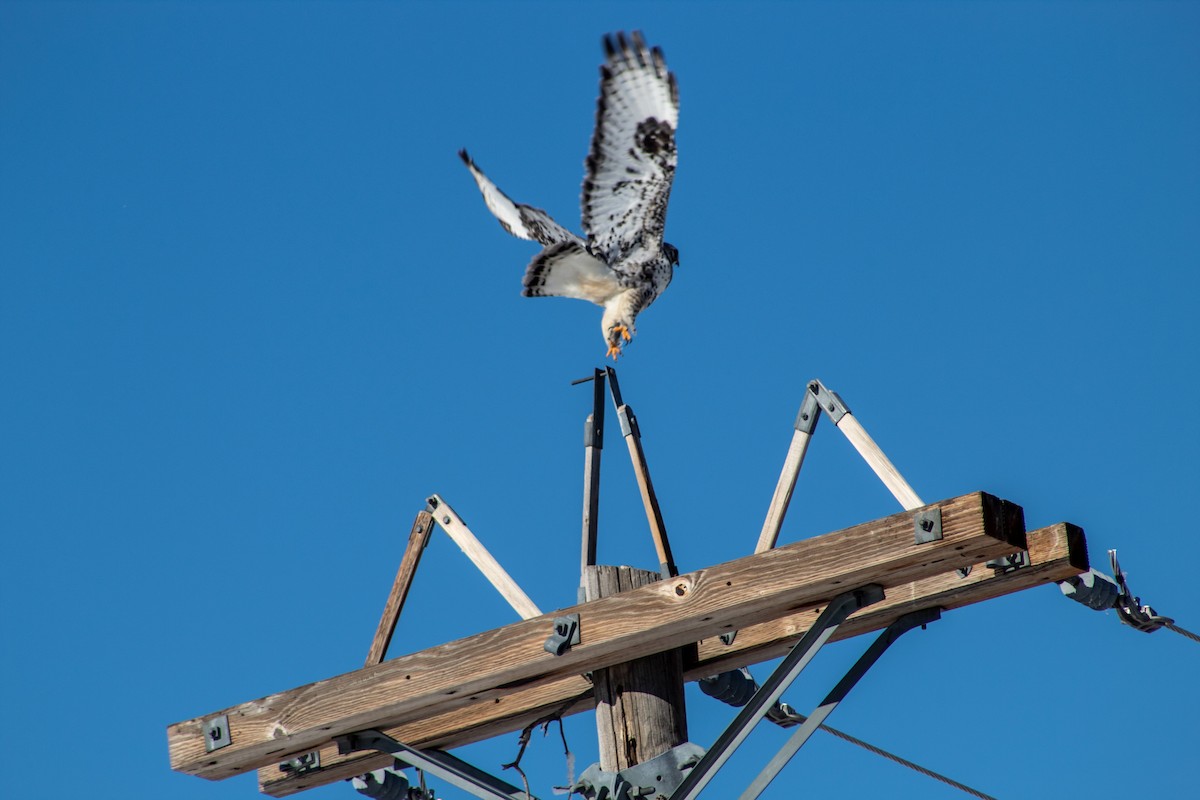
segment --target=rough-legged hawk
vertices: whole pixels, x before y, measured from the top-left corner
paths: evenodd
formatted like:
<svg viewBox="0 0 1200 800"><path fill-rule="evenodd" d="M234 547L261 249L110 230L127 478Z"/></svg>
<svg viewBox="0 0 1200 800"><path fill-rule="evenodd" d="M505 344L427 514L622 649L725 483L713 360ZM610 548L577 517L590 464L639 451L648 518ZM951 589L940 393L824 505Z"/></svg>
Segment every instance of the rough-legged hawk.
<svg viewBox="0 0 1200 800"><path fill-rule="evenodd" d="M588 300L604 307L602 334L614 359L636 332L634 319L665 290L679 261L678 249L663 240L666 211L677 160L675 137L678 119L678 92L674 75L668 71L660 48L648 48L637 31L627 38L621 33L604 37L606 59L601 68L600 96L582 191L582 222L586 240L558 225L545 211L513 201L484 175L464 149L459 153L482 193L487 206L511 235L540 242L545 247L528 265L524 278L524 297L559 296Z"/></svg>

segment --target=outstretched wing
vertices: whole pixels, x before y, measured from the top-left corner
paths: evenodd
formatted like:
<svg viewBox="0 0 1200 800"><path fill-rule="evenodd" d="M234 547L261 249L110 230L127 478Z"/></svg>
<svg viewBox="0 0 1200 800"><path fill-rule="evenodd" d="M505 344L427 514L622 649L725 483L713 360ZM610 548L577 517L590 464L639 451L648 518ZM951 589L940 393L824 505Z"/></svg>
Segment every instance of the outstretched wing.
<svg viewBox="0 0 1200 800"><path fill-rule="evenodd" d="M640 33L635 32L627 39L622 33L605 37L606 62L601 68L601 83L594 134L587 161L582 196L582 220L590 249L617 267L637 247L644 246L656 251L661 245L667 204L677 160L675 138L678 116L678 93L674 75L668 71L660 48L648 49Z"/></svg>
<svg viewBox="0 0 1200 800"><path fill-rule="evenodd" d="M601 305L623 290L616 273L606 264L589 253L581 241L566 241L548 246L539 253L528 266L523 281L523 297L560 296L586 300Z"/></svg>
<svg viewBox="0 0 1200 800"><path fill-rule="evenodd" d="M514 202L497 187L475 164L465 149L459 151L459 155L470 171L482 194L488 208L497 218L504 229L513 235L523 239L535 240L546 246L565 241L581 242L579 237L559 225L543 210L527 205Z"/></svg>

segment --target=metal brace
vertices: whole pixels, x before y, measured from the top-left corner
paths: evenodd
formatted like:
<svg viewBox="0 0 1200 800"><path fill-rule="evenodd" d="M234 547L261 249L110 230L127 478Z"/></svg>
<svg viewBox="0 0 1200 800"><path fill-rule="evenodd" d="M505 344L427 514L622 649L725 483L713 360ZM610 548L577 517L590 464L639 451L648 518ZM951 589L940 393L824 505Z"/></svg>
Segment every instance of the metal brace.
<svg viewBox="0 0 1200 800"><path fill-rule="evenodd" d="M917 627L923 628L929 623L940 619L940 609L935 607L908 613L893 621L876 639L821 703L791 735L789 739L742 794L738 800L756 800L795 754L844 699L849 692L890 646L906 632Z"/></svg>
<svg viewBox="0 0 1200 800"><path fill-rule="evenodd" d="M211 752L232 744L227 715L221 715L208 720L205 724L205 736L204 736L206 751Z"/></svg>
<svg viewBox="0 0 1200 800"><path fill-rule="evenodd" d="M914 544L924 544L943 539L942 520L940 508L936 506L917 512L914 517Z"/></svg>
<svg viewBox="0 0 1200 800"><path fill-rule="evenodd" d="M279 771L292 775L302 775L320 769L321 765L319 751L313 751L301 755L288 761L279 764Z"/></svg>
<svg viewBox="0 0 1200 800"><path fill-rule="evenodd" d="M577 612L555 618L553 632L545 641L544 648L547 652L557 656L563 655L570 646L580 643L580 616Z"/></svg>
<svg viewBox="0 0 1200 800"><path fill-rule="evenodd" d="M671 796L671 800L694 800L749 734L751 730L769 711L795 679L846 618L852 613L884 599L884 590L880 585L870 584L860 588L842 593L829 602L818 618L741 710L700 761L694 766Z"/></svg>
<svg viewBox="0 0 1200 800"><path fill-rule="evenodd" d="M402 763L413 766L474 796L486 800L538 800L526 792L448 753L437 750L419 750L396 740L377 730L367 730L335 738L340 753L345 755L358 750L375 750L393 755Z"/></svg>
<svg viewBox="0 0 1200 800"><path fill-rule="evenodd" d="M1028 550L1014 553L1007 556L1001 557L987 561L984 566L993 570L996 575L1008 574L1019 569L1030 567L1031 563Z"/></svg>

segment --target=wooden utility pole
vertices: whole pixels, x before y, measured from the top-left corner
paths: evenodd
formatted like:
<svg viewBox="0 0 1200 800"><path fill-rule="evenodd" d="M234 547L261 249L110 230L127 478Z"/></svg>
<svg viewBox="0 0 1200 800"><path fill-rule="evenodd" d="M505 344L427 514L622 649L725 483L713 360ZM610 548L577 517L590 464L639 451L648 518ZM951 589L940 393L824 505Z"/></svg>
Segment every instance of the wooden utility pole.
<svg viewBox="0 0 1200 800"><path fill-rule="evenodd" d="M674 649L593 671L597 729L601 770L613 772L622 770L653 758L687 741L687 735L681 650ZM591 601L648 585L660 580L657 573L626 566L588 566L583 574L586 600Z"/></svg>

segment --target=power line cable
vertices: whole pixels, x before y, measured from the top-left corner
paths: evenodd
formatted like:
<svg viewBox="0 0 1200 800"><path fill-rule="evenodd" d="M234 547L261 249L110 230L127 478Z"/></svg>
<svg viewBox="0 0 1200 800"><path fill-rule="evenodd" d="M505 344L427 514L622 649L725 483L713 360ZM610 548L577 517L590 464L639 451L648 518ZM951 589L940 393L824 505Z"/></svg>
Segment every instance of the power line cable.
<svg viewBox="0 0 1200 800"><path fill-rule="evenodd" d="M704 693L731 706L743 707L760 687L748 669L743 667L701 679L697 684ZM993 797L968 786L822 723L819 728L843 740L953 787L982 800L997 800ZM777 702L766 713L765 718L780 727L788 728L803 724L807 718L785 703Z"/></svg>
<svg viewBox="0 0 1200 800"><path fill-rule="evenodd" d="M1163 627L1168 629L1196 642L1200 644L1200 636L1177 625L1172 622L1163 622Z"/></svg>
<svg viewBox="0 0 1200 800"><path fill-rule="evenodd" d="M982 800L997 800L994 797L906 759L855 737L835 728L822 724L819 728L845 741L860 747L874 754L881 756L926 776L932 778ZM795 711L785 704L779 704L778 709L788 721L787 725L802 724L806 720L805 716Z"/></svg>

